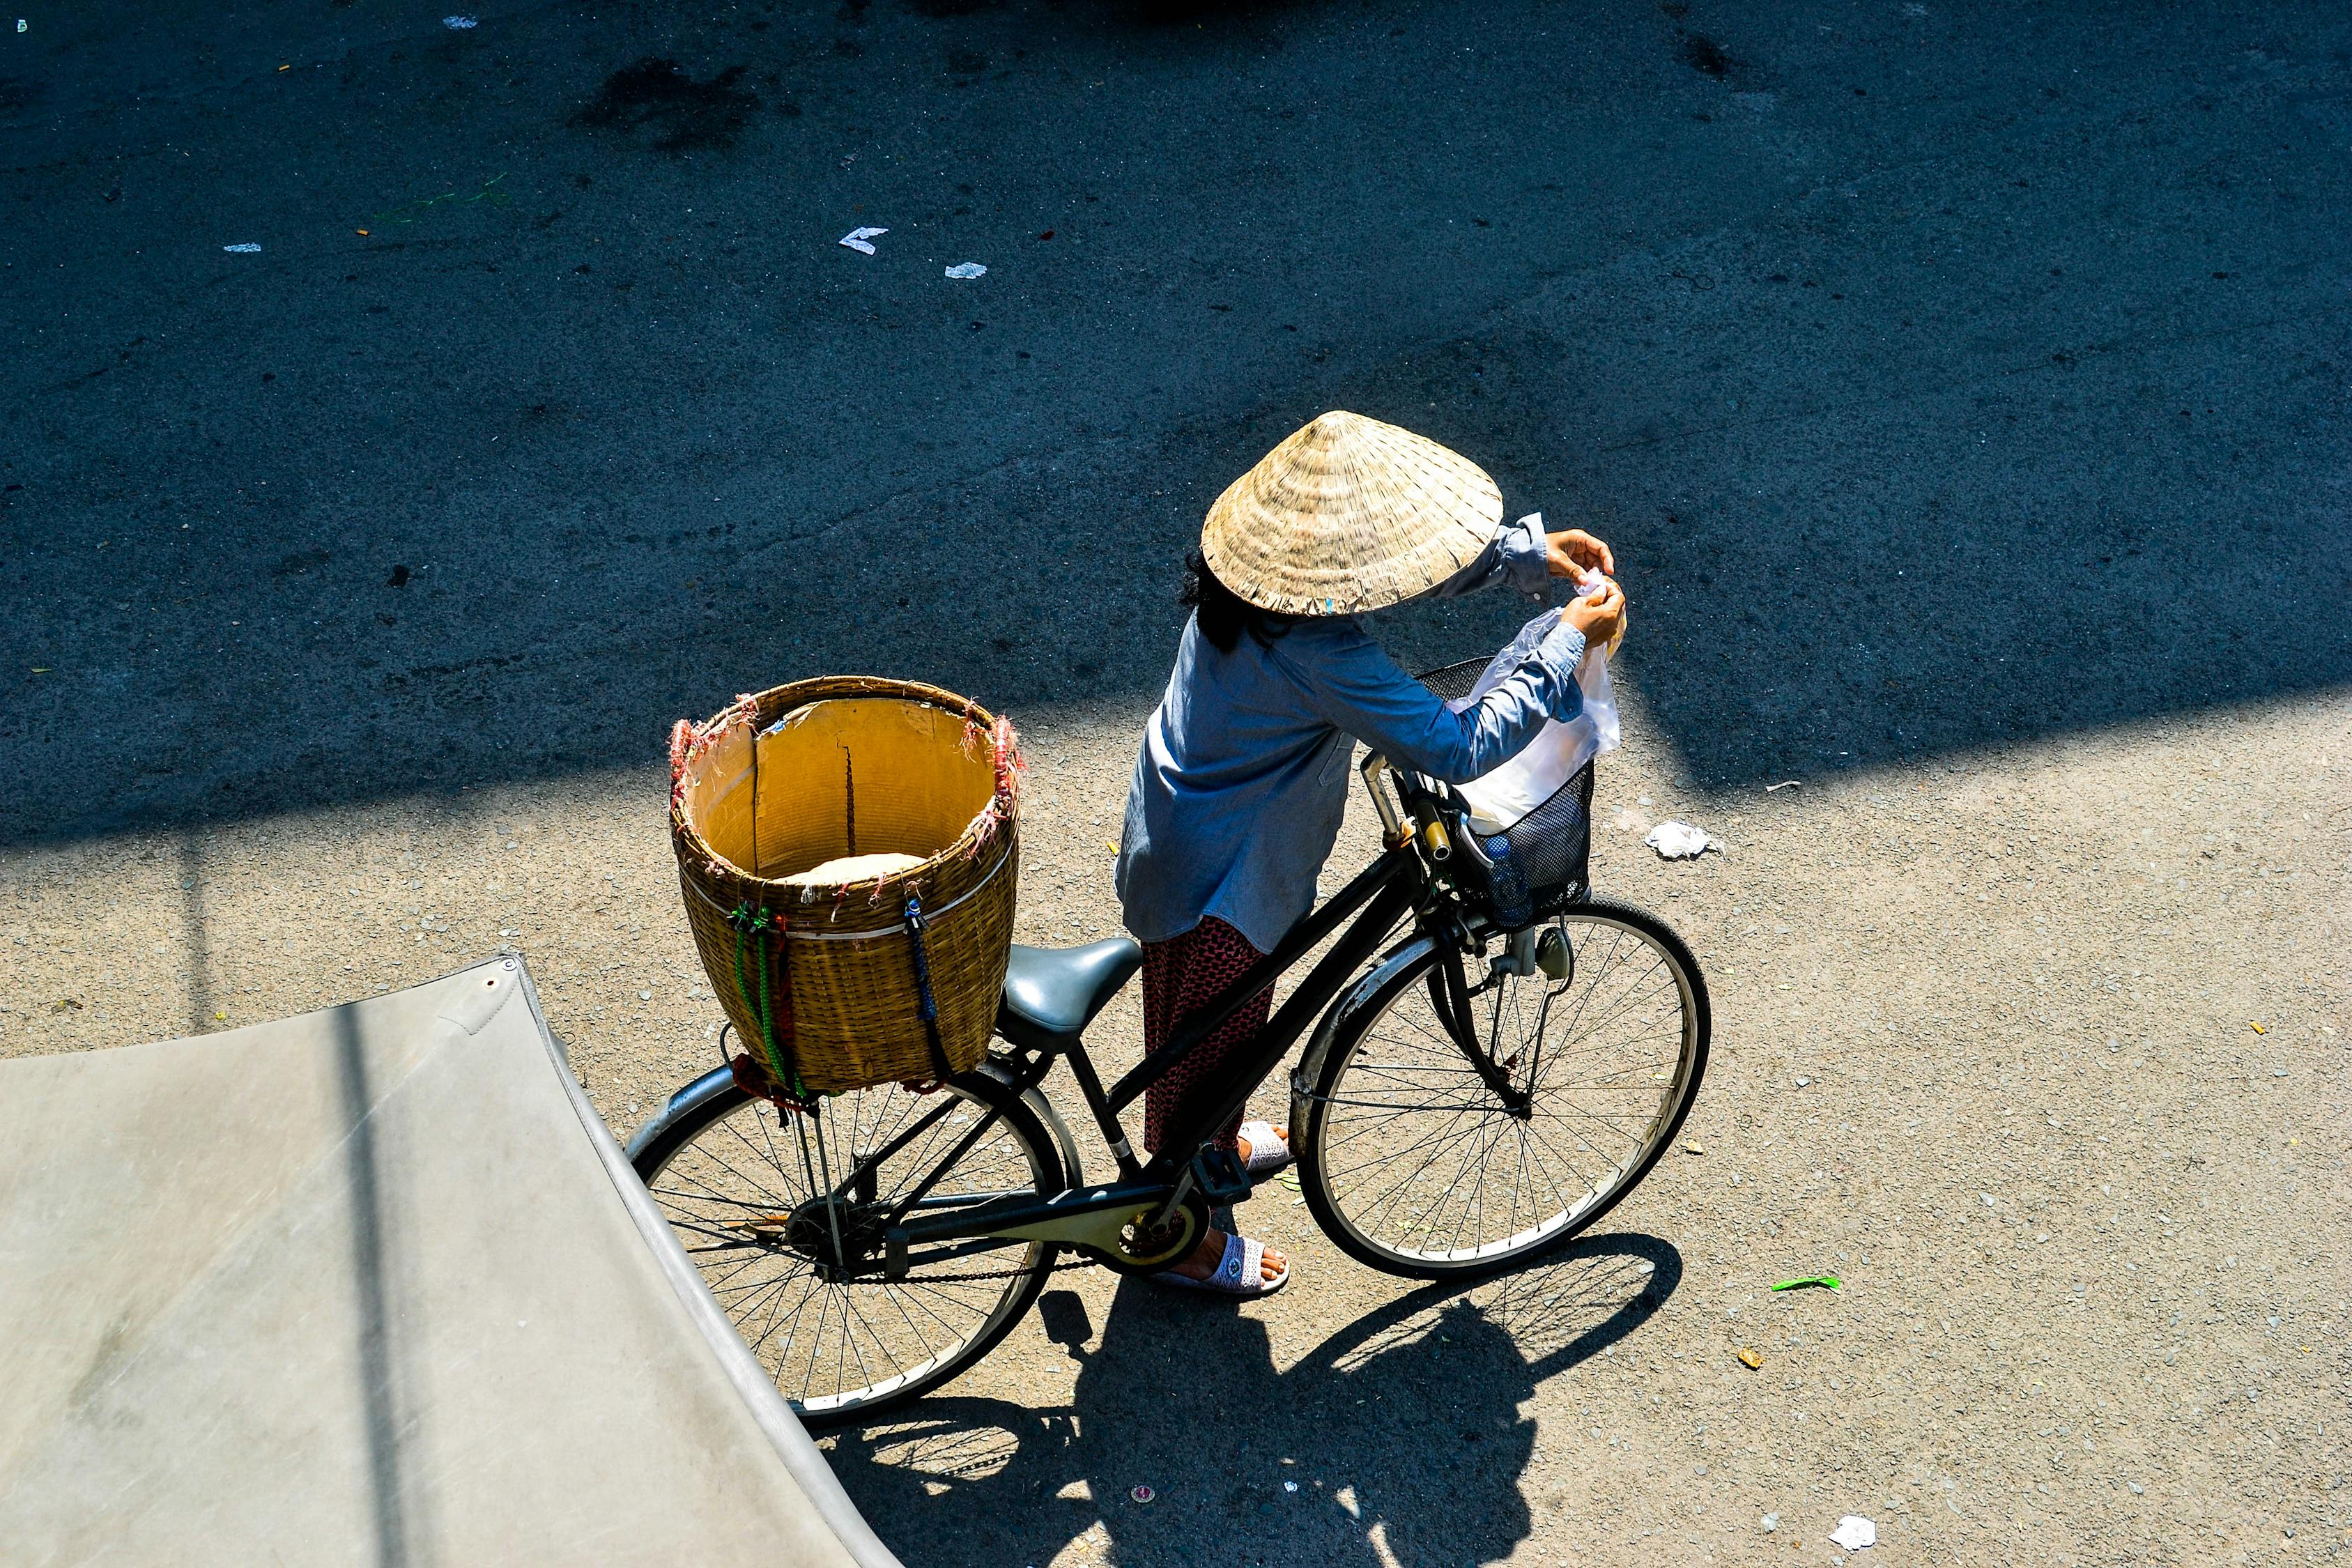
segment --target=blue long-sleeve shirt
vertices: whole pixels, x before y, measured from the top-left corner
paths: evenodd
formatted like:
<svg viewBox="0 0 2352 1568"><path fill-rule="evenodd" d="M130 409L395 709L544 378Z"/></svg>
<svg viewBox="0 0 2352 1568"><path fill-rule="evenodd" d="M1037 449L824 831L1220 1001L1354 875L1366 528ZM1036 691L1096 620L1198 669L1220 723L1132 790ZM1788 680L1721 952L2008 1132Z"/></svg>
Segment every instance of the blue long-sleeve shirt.
<svg viewBox="0 0 2352 1568"><path fill-rule="evenodd" d="M1336 841L1344 813L1354 741L1360 740L1395 763L1454 784L1481 776L1522 750L1547 719L1569 720L1581 710L1575 673L1585 639L1562 621L1525 665L1474 706L1456 714L1393 661L1351 616L1303 619L1265 646L1245 633L1227 654L1202 637L1196 617L1186 625L1166 693L1148 724L1126 810L1117 882L1128 928L1142 942L1171 940L1212 915L1231 924L1261 951L1269 951L1314 902L1317 877ZM1454 596L1501 581L1540 597L1548 577L1547 545L1537 519L1505 528L1482 556L1429 596Z"/></svg>

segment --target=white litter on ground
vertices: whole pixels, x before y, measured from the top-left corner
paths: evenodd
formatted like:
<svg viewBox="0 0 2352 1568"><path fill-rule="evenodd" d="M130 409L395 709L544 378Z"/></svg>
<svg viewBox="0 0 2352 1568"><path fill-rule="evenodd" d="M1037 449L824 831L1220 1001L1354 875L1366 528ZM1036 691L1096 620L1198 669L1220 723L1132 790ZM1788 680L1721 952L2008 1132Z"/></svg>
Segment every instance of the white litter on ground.
<svg viewBox="0 0 2352 1568"><path fill-rule="evenodd" d="M945 268L945 276L951 279L975 279L986 274L987 268L984 265L974 262L965 262Z"/></svg>
<svg viewBox="0 0 2352 1568"><path fill-rule="evenodd" d="M1722 853L1721 846L1702 830L1691 825L1670 819L1653 828L1643 841L1664 859L1696 858L1708 851Z"/></svg>
<svg viewBox="0 0 2352 1568"><path fill-rule="evenodd" d="M876 247L869 240L890 232L885 227L860 226L840 239L837 244L868 256L877 255Z"/></svg>
<svg viewBox="0 0 2352 1568"><path fill-rule="evenodd" d="M248 242L225 245L223 248L226 252L242 254L259 254L263 248L260 244Z"/></svg>
<svg viewBox="0 0 2352 1568"><path fill-rule="evenodd" d="M1778 1513L1766 1513L1761 1517L1760 1527L1766 1532L1777 1531L1780 1521Z"/></svg>
<svg viewBox="0 0 2352 1568"><path fill-rule="evenodd" d="M477 17L469 15L450 15L443 18L444 26L453 30L471 30L478 25Z"/></svg>
<svg viewBox="0 0 2352 1568"><path fill-rule="evenodd" d="M1829 1533L1832 1542L1849 1552L1873 1547L1877 1542L1874 1522L1864 1517L1849 1515L1842 1518L1838 1526Z"/></svg>

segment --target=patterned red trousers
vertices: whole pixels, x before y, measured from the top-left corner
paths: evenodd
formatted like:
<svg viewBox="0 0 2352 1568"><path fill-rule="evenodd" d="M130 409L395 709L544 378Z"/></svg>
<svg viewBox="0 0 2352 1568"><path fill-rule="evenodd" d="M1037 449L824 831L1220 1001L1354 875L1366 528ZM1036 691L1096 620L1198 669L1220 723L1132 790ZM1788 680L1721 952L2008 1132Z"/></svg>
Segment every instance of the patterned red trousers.
<svg viewBox="0 0 2352 1568"><path fill-rule="evenodd" d="M1190 931L1170 941L1143 944L1142 1000L1146 1054L1159 1050L1185 1020L1264 955L1235 927L1209 916ZM1203 1109L1196 1103L1216 1078L1220 1068L1251 1044L1268 1020L1272 986L1242 1007L1147 1090L1144 1143L1148 1152L1157 1153L1171 1124ZM1237 1110L1213 1140L1220 1148L1235 1148L1242 1114Z"/></svg>

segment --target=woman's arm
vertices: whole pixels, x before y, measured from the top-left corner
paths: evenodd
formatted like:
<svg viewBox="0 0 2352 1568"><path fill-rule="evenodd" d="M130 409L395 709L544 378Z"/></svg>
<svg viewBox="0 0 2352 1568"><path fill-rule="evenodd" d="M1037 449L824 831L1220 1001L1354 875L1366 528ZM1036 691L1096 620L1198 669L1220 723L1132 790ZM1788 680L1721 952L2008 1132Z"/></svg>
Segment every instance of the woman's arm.
<svg viewBox="0 0 2352 1568"><path fill-rule="evenodd" d="M1535 598L1543 595L1549 574L1549 552L1539 512L1502 527L1483 552L1468 566L1420 596L1429 598L1452 598L1476 592L1498 582L1507 582L1515 591Z"/></svg>
<svg viewBox="0 0 2352 1568"><path fill-rule="evenodd" d="M1507 581L1513 589L1530 597L1542 598L1549 578L1577 578L1586 572L1613 573L1613 555L1606 543L1583 531L1574 529L1548 533L1543 529L1541 513L1534 513L1499 530L1494 540L1471 564L1422 596L1448 599L1477 591L1497 581Z"/></svg>
<svg viewBox="0 0 2352 1568"><path fill-rule="evenodd" d="M1290 671L1325 721L1374 748L1400 765L1454 784L1482 776L1521 751L1547 719L1570 719L1580 711L1581 696L1573 676L1585 647L1585 636L1563 620L1545 638L1530 659L1474 706L1456 713L1400 667L1351 620L1300 627L1276 644L1273 658Z"/></svg>

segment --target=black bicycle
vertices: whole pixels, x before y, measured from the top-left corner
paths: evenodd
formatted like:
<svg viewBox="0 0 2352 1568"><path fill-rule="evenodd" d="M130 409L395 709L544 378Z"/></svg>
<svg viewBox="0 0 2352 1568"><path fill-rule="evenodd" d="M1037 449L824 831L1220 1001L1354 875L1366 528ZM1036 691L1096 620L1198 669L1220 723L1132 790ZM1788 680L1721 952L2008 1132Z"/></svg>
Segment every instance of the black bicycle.
<svg viewBox="0 0 2352 1568"><path fill-rule="evenodd" d="M1458 794L1372 755L1360 770L1384 826L1385 852L1154 1052L1106 1089L1082 1033L1140 966L1140 947L1125 937L1063 950L1014 947L990 1056L975 1069L927 1090L894 1085L831 1096L801 1111L746 1093L724 1066L687 1085L631 1140L628 1153L719 1301L811 1427L858 1421L936 1389L991 1351L1036 1298L1065 1251L1123 1273L1160 1271L1195 1248L1215 1206L1246 1200L1253 1185L1236 1158L1207 1142L1313 1026L1291 1082L1290 1139L1308 1210L1340 1248L1371 1268L1423 1279L1463 1277L1516 1267L1559 1247L1604 1215L1655 1163L1683 1123L1707 1061L1710 1010L1702 974L1685 943L1652 913L1589 896L1591 765L1506 833L1480 834ZM1118 1114L1218 1025L1328 941L1328 947L1274 1011L1250 1054L1220 1074L1221 1094L1148 1159L1129 1144ZM1118 1167L1111 1180L1088 1182L1069 1131L1039 1087L1064 1060ZM1474 662L1423 678L1442 696L1461 695L1484 666Z"/></svg>

